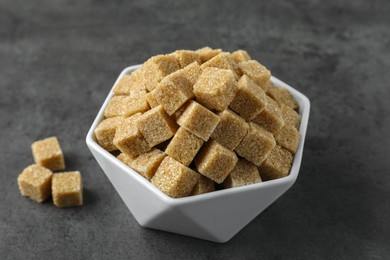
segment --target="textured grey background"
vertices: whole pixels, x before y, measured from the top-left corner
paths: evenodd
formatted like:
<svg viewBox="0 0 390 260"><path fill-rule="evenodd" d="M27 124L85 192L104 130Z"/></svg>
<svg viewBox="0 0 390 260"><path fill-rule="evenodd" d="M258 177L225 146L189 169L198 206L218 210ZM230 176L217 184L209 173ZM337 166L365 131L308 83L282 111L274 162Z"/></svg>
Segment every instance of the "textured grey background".
<svg viewBox="0 0 390 260"><path fill-rule="evenodd" d="M390 72L390 1L382 1L244 1L114 1L17 1L0 1L0 148L0 259L71 259L177 258L222 259L234 258L307 259L386 259L390 254L390 137ZM296 87L311 99L312 108L302 167L296 184L281 198L253 221L228 243L219 244L142 228L138 225L92 157L84 142L87 131L118 74L126 66L142 62L150 56L183 48L195 49L206 45L231 51L241 47L271 69L274 75ZM58 135L66 156L67 169L82 171L85 188L85 205L79 208L57 209L49 202L37 204L19 195L16 179L21 170L33 162L29 146L34 140L51 135Z"/></svg>

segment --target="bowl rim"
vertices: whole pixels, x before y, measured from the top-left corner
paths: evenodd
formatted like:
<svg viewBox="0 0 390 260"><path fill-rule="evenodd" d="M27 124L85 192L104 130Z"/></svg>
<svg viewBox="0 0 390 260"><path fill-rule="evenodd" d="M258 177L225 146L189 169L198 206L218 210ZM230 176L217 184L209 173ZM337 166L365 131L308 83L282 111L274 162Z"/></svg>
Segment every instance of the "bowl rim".
<svg viewBox="0 0 390 260"><path fill-rule="evenodd" d="M299 113L301 116L301 122L299 130L300 135L300 139L297 151L295 155L289 175L285 177L259 183L243 186L220 190L199 195L180 198L172 198L161 191L148 180L100 146L96 141L94 134L94 130L103 118L105 109L113 95L113 90L120 78L124 75L129 74L142 66L140 64L127 67L123 69L114 83L107 96L92 124L86 136L86 142L89 148L92 149L123 170L127 174L131 176L136 181L158 197L167 204L178 205L203 201L236 194L248 192L253 190L286 184L293 185L298 175L302 158L305 138L307 130L310 108L310 101L305 95L282 81L271 75L271 81L278 87L284 87L288 89L292 95L299 103Z"/></svg>

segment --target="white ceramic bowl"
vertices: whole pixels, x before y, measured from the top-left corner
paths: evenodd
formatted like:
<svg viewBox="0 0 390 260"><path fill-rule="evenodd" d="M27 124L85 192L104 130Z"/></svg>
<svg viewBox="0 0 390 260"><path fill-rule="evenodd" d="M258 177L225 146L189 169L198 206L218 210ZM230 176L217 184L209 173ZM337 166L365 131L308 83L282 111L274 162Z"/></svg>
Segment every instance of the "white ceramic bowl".
<svg viewBox="0 0 390 260"><path fill-rule="evenodd" d="M309 99L296 90L272 76L272 81L275 85L287 88L299 104L299 111L302 116L300 128L300 140L298 150L295 156L290 174L286 177L257 184L217 191L205 194L189 197L175 199L168 196L159 190L147 180L101 147L96 141L94 134L94 130L103 117L104 111L113 94L111 90L92 125L86 137L86 143L99 164L130 211L141 226L180 234L222 243L228 241L252 220L293 185L298 175L301 161L309 115L310 105ZM123 75L128 74L141 66L137 65L124 69L117 80Z"/></svg>

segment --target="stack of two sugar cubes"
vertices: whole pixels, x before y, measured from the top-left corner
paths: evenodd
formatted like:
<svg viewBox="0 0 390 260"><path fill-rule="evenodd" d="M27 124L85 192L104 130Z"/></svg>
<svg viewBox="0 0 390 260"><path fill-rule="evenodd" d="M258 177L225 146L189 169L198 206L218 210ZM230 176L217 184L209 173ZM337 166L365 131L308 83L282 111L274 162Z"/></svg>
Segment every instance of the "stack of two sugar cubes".
<svg viewBox="0 0 390 260"><path fill-rule="evenodd" d="M200 194L213 191L217 188L230 188L283 177L288 175L298 145L300 116L296 111L298 106L288 91L274 86L270 80L270 71L257 61L251 59L247 52L242 50L230 53L205 47L196 51L180 50L170 54L154 56L144 63L140 69L122 77L113 89L114 94L104 112L105 118L95 130L95 136L100 145L109 152L121 151L117 157L147 179L163 192L174 198Z"/></svg>
<svg viewBox="0 0 390 260"><path fill-rule="evenodd" d="M42 202L52 195L54 205L58 207L64 207L79 206L83 204L82 183L80 172L76 171L71 172L53 173L53 171L61 170L65 170L65 163L62 150L56 137L50 137L45 139L34 142L31 146L35 164L31 165L24 169L17 179L20 192L24 196L26 196L35 201Z"/></svg>

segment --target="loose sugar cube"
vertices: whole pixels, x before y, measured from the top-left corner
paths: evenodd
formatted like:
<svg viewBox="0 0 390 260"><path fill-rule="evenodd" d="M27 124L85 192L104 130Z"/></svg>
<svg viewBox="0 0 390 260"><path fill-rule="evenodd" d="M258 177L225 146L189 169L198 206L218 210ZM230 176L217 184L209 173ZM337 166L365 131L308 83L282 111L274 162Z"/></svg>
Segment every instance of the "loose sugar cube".
<svg viewBox="0 0 390 260"><path fill-rule="evenodd" d="M143 77L140 69L137 70L128 75L123 75L115 86L112 92L116 95L133 95L133 93L135 93L146 90L146 89L145 85L143 81Z"/></svg>
<svg viewBox="0 0 390 260"><path fill-rule="evenodd" d="M198 63L199 62L193 62L185 67L181 70L182 72L185 76L190 82L191 83L191 87L193 87L200 75L202 71Z"/></svg>
<svg viewBox="0 0 390 260"><path fill-rule="evenodd" d="M194 92L193 94L191 82L187 78L184 72L181 70L171 74L163 79L158 85L155 89L153 93L155 98L168 114L171 115L177 110L188 100L194 97Z"/></svg>
<svg viewBox="0 0 390 260"><path fill-rule="evenodd" d="M213 49L209 47L203 47L205 48L198 49L196 52L200 55L201 63L204 63L221 53L223 51L220 49Z"/></svg>
<svg viewBox="0 0 390 260"><path fill-rule="evenodd" d="M263 88L263 86L267 83L270 78L271 74L269 70L264 66L258 62L254 60L251 60L247 61L241 62L237 65L241 71L243 75L244 74L251 78L255 83Z"/></svg>
<svg viewBox="0 0 390 260"><path fill-rule="evenodd" d="M266 95L264 91L257 85L247 76L243 75L240 79L238 83L238 87L237 92L232 102L230 103L229 107L236 112L246 120L249 121L253 119L257 115L265 108L267 104Z"/></svg>
<svg viewBox="0 0 390 260"><path fill-rule="evenodd" d="M117 127L124 118L122 117L111 117L113 118L109 118L102 120L96 128L94 132L96 138L99 144L106 150L111 152L112 151L118 150L118 149L113 143L113 141Z"/></svg>
<svg viewBox="0 0 390 260"><path fill-rule="evenodd" d="M148 92L145 96L145 98L148 103L151 109L152 108L157 107L159 104L157 100L155 99L154 94L154 90L150 92Z"/></svg>
<svg viewBox="0 0 390 260"><path fill-rule="evenodd" d="M234 150L238 145L246 134L248 130L249 126L245 121L245 120L233 112L228 109L218 113L220 121L215 129L212 134L211 137L230 150Z"/></svg>
<svg viewBox="0 0 390 260"><path fill-rule="evenodd" d="M278 144L293 154L295 154L298 148L299 140L300 136L298 130L293 126L289 125L285 125L282 129L275 134L275 139L277 143Z"/></svg>
<svg viewBox="0 0 390 260"><path fill-rule="evenodd" d="M143 112L148 110L149 106L144 96L113 96L106 108L104 112L104 116L108 118L111 117L122 116L127 117L139 112Z"/></svg>
<svg viewBox="0 0 390 260"><path fill-rule="evenodd" d="M113 142L114 144L121 152L129 154L131 156L136 156L143 153L147 152L151 149L148 143L138 129L136 125L136 120L141 117L141 113L137 113L137 114L125 119L118 125Z"/></svg>
<svg viewBox="0 0 390 260"><path fill-rule="evenodd" d="M210 140L201 150L197 156L195 160L195 164L199 172L203 175L209 178L217 183L222 183L230 172L234 167L237 163L238 159L235 153L213 140Z"/></svg>
<svg viewBox="0 0 390 260"><path fill-rule="evenodd" d="M147 179L150 180L154 175L156 171L163 159L164 159L165 155L161 150L157 149L152 149L152 150L146 153L140 155L134 159L129 162L129 166L136 171L141 175Z"/></svg>
<svg viewBox="0 0 390 260"><path fill-rule="evenodd" d="M152 57L143 64L142 69L142 74L144 78L145 85L148 91L152 91L163 78L176 71L180 68L177 60L175 56L171 54L169 55L159 55Z"/></svg>
<svg viewBox="0 0 390 260"><path fill-rule="evenodd" d="M162 106L158 106L146 112L139 117L136 122L137 127L148 143L149 143L150 148L172 137L175 133L178 127L176 123L172 120L164 110Z"/></svg>
<svg viewBox="0 0 390 260"><path fill-rule="evenodd" d="M281 111L284 122L288 125L291 125L298 129L299 129L301 117L297 112L288 106L287 106L283 104L281 106Z"/></svg>
<svg viewBox="0 0 390 260"><path fill-rule="evenodd" d="M175 160L170 156L166 156L161 163L151 181L156 187L169 196L175 198L184 197L189 195L200 178L199 174Z"/></svg>
<svg viewBox="0 0 390 260"><path fill-rule="evenodd" d="M265 160L258 169L263 180L270 180L284 177L288 176L290 171L293 159L293 155L291 153L277 145L273 149Z"/></svg>
<svg viewBox="0 0 390 260"><path fill-rule="evenodd" d="M201 69L204 70L211 67L230 70L234 73L234 77L237 78L238 67L234 60L232 58L230 53L225 53L225 52L219 54L201 65Z"/></svg>
<svg viewBox="0 0 390 260"><path fill-rule="evenodd" d="M237 83L234 77L233 72L229 70L216 68L206 68L203 72L198 79L194 86L193 90L198 102L210 109L214 109L220 111L225 110L234 98L237 91Z"/></svg>
<svg viewBox="0 0 390 260"><path fill-rule="evenodd" d="M169 144L165 151L167 154L184 165L187 166L190 164L204 142L203 140L185 129L185 128L181 127L177 132Z"/></svg>
<svg viewBox="0 0 390 260"><path fill-rule="evenodd" d="M284 105L288 106L294 110L296 110L299 108L298 104L294 98L292 96L289 91L285 88L280 88L273 86L272 86L267 90L267 94L277 101L278 104L280 105L284 104Z"/></svg>
<svg viewBox="0 0 390 260"><path fill-rule="evenodd" d="M231 55L235 62L238 63L245 61L247 61L251 59L251 58L248 53L244 50L238 50L234 52Z"/></svg>
<svg viewBox="0 0 390 260"><path fill-rule="evenodd" d="M192 101L186 108L180 116L177 121L178 124L187 130L205 141L207 141L219 122L220 118L212 112L196 102Z"/></svg>
<svg viewBox="0 0 390 260"><path fill-rule="evenodd" d="M51 190L52 172L48 169L44 167L35 164L29 166L23 170L23 172L19 175L17 180L18 182L19 189L22 195L28 197L33 200L38 202L42 202L47 199L50 195Z"/></svg>
<svg viewBox="0 0 390 260"><path fill-rule="evenodd" d="M284 125L285 124L281 113L281 110L276 101L271 98L267 96L267 105L265 109L253 119L253 122L264 128L274 134L278 132Z"/></svg>
<svg viewBox="0 0 390 260"><path fill-rule="evenodd" d="M53 202L55 206L60 207L64 207L81 206L83 203L82 179L79 171L74 171L72 172L66 172L54 174L52 180L52 192Z"/></svg>
<svg viewBox="0 0 390 260"><path fill-rule="evenodd" d="M269 153L274 147L276 145L275 140L272 134L256 124L252 123L249 123L249 131L235 150L239 155L258 166L263 162Z"/></svg>
<svg viewBox="0 0 390 260"><path fill-rule="evenodd" d="M199 65L201 62L200 56L197 52L189 50L178 50L173 53L175 56L178 62L180 67L183 68L190 64L194 62L197 62Z"/></svg>
<svg viewBox="0 0 390 260"><path fill-rule="evenodd" d="M226 178L223 183L224 188L229 188L242 186L261 182L262 181L257 168L255 165L248 161L244 159L239 159L236 165L230 173Z"/></svg>
<svg viewBox="0 0 390 260"><path fill-rule="evenodd" d="M47 168L53 171L57 170L61 170L65 168L64 156L62 150L56 137L50 137L45 139L34 142L31 147L35 163L39 165Z"/></svg>
<svg viewBox="0 0 390 260"><path fill-rule="evenodd" d="M129 166L130 166L130 164L137 156L130 155L125 153L120 153L117 157L118 159Z"/></svg>
<svg viewBox="0 0 390 260"><path fill-rule="evenodd" d="M215 182L208 178L202 175L201 176L199 180L196 184L191 192L190 196L204 194L210 192L215 191Z"/></svg>

